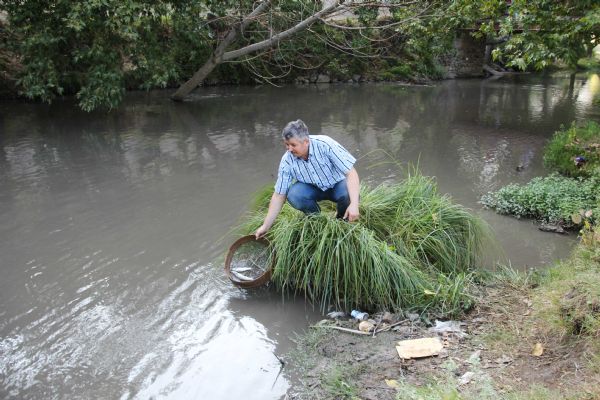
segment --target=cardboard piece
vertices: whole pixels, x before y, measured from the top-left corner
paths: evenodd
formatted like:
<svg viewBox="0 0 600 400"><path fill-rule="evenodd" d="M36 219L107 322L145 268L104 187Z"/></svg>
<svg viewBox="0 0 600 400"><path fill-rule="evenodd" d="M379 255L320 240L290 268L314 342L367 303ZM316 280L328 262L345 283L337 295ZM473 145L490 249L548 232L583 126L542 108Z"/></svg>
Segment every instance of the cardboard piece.
<svg viewBox="0 0 600 400"><path fill-rule="evenodd" d="M439 338L435 337L433 338L424 338L399 341L396 347L399 357L403 359L407 359L427 357L431 356L438 355L443 348L443 344Z"/></svg>

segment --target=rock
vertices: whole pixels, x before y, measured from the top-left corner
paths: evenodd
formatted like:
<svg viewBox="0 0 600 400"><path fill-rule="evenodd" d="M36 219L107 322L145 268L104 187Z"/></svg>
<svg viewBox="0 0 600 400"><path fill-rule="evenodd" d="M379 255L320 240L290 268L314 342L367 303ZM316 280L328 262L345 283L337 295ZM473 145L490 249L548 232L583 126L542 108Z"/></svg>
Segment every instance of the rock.
<svg viewBox="0 0 600 400"><path fill-rule="evenodd" d="M330 83L331 81L331 79L329 75L325 74L319 74L316 80L316 83Z"/></svg>
<svg viewBox="0 0 600 400"><path fill-rule="evenodd" d="M472 364L478 364L480 361L481 350L477 350L471 354L467 360L467 363Z"/></svg>
<svg viewBox="0 0 600 400"><path fill-rule="evenodd" d="M429 331L439 333L451 333L455 335L460 338L468 336L462 329L461 326L462 323L457 321L443 321L435 320L435 326L428 329Z"/></svg>
<svg viewBox="0 0 600 400"><path fill-rule="evenodd" d="M407 315L408 319L412 322L416 322L416 321L420 320L420 315L416 313L408 313Z"/></svg>
<svg viewBox="0 0 600 400"><path fill-rule="evenodd" d="M384 312L381 318L381 320L382 322L390 324L394 320L394 316L392 313L388 312Z"/></svg>
<svg viewBox="0 0 600 400"><path fill-rule="evenodd" d="M561 234L565 234L566 233L564 229L559 225L547 224L542 224L539 226L539 230L546 232L552 232Z"/></svg>
<svg viewBox="0 0 600 400"><path fill-rule="evenodd" d="M458 385L465 385L472 381L475 376L475 373L471 371L468 371L460 377L458 381Z"/></svg>
<svg viewBox="0 0 600 400"><path fill-rule="evenodd" d="M362 77L361 75L356 74L352 76L352 81L357 83L361 81Z"/></svg>
<svg viewBox="0 0 600 400"><path fill-rule="evenodd" d="M400 387L400 385L397 380L391 379L385 379L385 383L391 388L395 389L399 389Z"/></svg>
<svg viewBox="0 0 600 400"><path fill-rule="evenodd" d="M508 364L512 362L513 360L512 358L506 355L503 355L493 361L499 364Z"/></svg>
<svg viewBox="0 0 600 400"><path fill-rule="evenodd" d="M329 313L328 312L327 316L332 319L339 319L344 318L348 315L344 312L342 311L334 311Z"/></svg>
<svg viewBox="0 0 600 400"><path fill-rule="evenodd" d="M413 327L409 326L396 326L392 328L392 331L396 332L402 335L406 336L410 335L413 331Z"/></svg>
<svg viewBox="0 0 600 400"><path fill-rule="evenodd" d="M542 344L538 342L539 343L536 343L533 349L531 354L536 357L539 357L543 355L544 351L543 345Z"/></svg>

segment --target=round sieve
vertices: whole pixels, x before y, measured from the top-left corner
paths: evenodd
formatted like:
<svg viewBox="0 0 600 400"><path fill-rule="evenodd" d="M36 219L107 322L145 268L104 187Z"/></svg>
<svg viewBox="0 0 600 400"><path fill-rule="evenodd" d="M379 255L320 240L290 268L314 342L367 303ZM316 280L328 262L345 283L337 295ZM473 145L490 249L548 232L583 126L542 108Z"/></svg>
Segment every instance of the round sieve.
<svg viewBox="0 0 600 400"><path fill-rule="evenodd" d="M227 254L225 261L225 271L230 280L237 286L245 288L254 288L266 284L271 278L272 267L274 260L274 254L268 242L265 238L256 239L254 235L249 235L240 238L231 245Z"/></svg>

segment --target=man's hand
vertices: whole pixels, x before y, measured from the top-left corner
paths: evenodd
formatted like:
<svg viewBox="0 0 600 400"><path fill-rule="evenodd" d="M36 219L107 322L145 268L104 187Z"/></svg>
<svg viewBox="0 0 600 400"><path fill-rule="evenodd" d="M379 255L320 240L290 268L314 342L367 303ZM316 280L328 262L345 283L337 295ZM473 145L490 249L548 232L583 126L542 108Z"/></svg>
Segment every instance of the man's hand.
<svg viewBox="0 0 600 400"><path fill-rule="evenodd" d="M354 204L355 203L350 203L344 215L344 219L345 219L350 222L358 221L359 217L359 210L358 205Z"/></svg>
<svg viewBox="0 0 600 400"><path fill-rule="evenodd" d="M350 200L350 203L344 215L344 219L350 222L358 221L359 215L359 178L356 171L353 167L346 176L347 186L349 196Z"/></svg>
<svg viewBox="0 0 600 400"><path fill-rule="evenodd" d="M262 237L267 233L269 229L263 225L262 225L256 230L255 235L256 239L258 239Z"/></svg>
<svg viewBox="0 0 600 400"><path fill-rule="evenodd" d="M286 195L274 192L271 198L267 214L263 223L256 231L255 234L256 239L263 237L268 231L271 227L284 204L286 200Z"/></svg>

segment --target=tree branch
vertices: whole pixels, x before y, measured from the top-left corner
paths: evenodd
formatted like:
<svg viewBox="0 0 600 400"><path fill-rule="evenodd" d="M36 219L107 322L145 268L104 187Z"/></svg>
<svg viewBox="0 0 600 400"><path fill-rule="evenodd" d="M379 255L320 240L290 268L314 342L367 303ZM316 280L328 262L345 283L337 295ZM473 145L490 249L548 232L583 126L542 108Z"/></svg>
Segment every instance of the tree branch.
<svg viewBox="0 0 600 400"><path fill-rule="evenodd" d="M265 0L241 21L241 23L234 25L229 31L224 39L217 47L209 59L201 68L197 70L191 78L179 87L177 91L171 96L171 99L177 101L181 101L192 91L199 85L200 85L209 73L219 64L223 61L222 56L226 49L234 40L240 30L242 30L249 25L251 21L252 21L270 6L272 0Z"/></svg>
<svg viewBox="0 0 600 400"><path fill-rule="evenodd" d="M339 4L338 0L329 6L314 14L300 22L291 28L272 36L271 38L252 44L242 48L224 53L222 57L223 61L234 59L252 52L262 50L271 47L275 45L284 39L306 28L323 17L344 7Z"/></svg>

